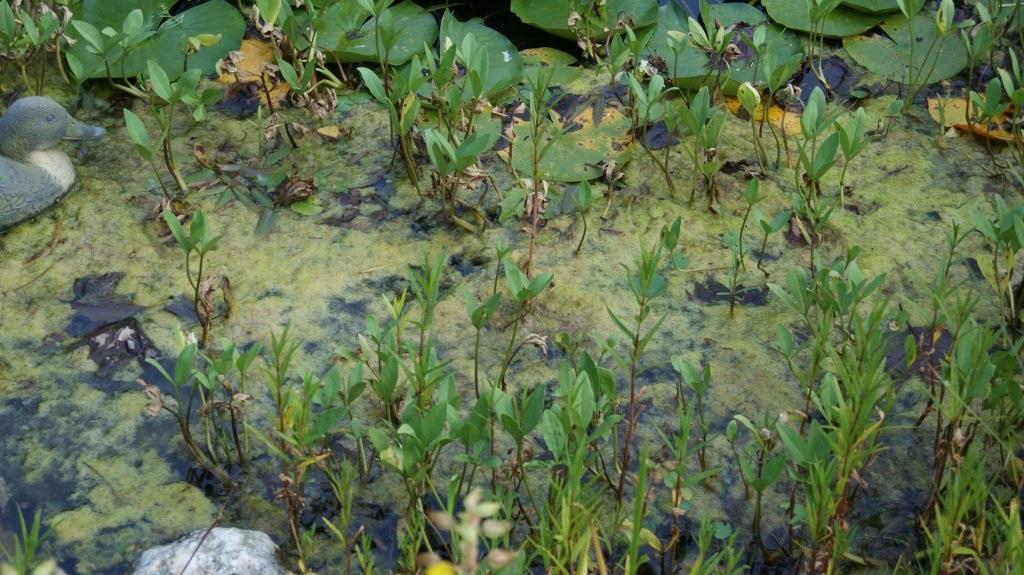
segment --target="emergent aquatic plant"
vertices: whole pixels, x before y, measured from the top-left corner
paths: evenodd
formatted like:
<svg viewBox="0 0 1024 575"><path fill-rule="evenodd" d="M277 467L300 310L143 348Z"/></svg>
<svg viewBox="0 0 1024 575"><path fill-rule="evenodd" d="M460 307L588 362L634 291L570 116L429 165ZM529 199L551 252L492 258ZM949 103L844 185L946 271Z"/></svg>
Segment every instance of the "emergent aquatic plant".
<svg viewBox="0 0 1024 575"><path fill-rule="evenodd" d="M202 329L202 335L200 339L200 347L206 348L215 312L213 299L217 289L221 290L226 306L225 316L230 314L233 300L230 290L230 283L226 276L219 274L209 274L205 267L207 255L216 248L222 236L212 236L204 211L199 210L193 215L186 234L177 216L167 208L163 213L163 218L172 236L185 257L185 274L192 291L191 301L193 310ZM197 259L195 270L193 268L193 256Z"/></svg>
<svg viewBox="0 0 1024 575"><path fill-rule="evenodd" d="M39 16L33 17L30 4L20 7L21 2L14 2L18 7L16 13L7 0L3 0L0 4L0 72L8 62L13 62L18 68L25 88L37 95L41 94L47 66L47 52L51 50L58 52L58 63L60 59L60 48L64 25L49 5L40 3L37 8ZM28 68L36 61L35 80L30 80ZM66 5L58 8L68 14Z"/></svg>
<svg viewBox="0 0 1024 575"><path fill-rule="evenodd" d="M168 190L156 168L155 156L161 154L165 166L178 188L178 195L187 193L190 189L179 169L173 150L173 125L176 108L183 104L190 112L196 122L206 121L207 113L206 107L220 100L222 93L218 88L200 89L201 70L197 68L190 69L172 83L167 73L154 59L147 63L149 86L146 96L150 103L150 111L158 126L158 138L151 140L145 125L139 117L128 108L124 108L124 116L129 135L137 153L149 162L167 200L177 196Z"/></svg>
<svg viewBox="0 0 1024 575"><path fill-rule="evenodd" d="M698 174L703 178L704 187L710 209L714 210L720 199L715 177L725 162L718 158L718 141L724 126L725 116L723 111L711 105L709 89L703 85L687 105L679 109L683 122L694 136L695 141L690 151L693 161L693 179L690 200L691 206L695 198L697 187L696 178Z"/></svg>
<svg viewBox="0 0 1024 575"><path fill-rule="evenodd" d="M626 429L621 448L619 463L619 476L616 489L616 500L621 502L625 492L625 481L630 469L630 459L633 448L632 439L636 429L639 405L637 401L638 381L640 358L665 319L664 315L657 318L652 324L647 324L652 315L651 303L654 299L665 293L668 286L666 279L658 270L663 248L659 240L651 249L642 245L635 269L626 268L626 280L637 307L637 312L632 326L628 325L608 307L609 315L627 341L628 356L614 353L615 360L628 374L629 385L628 402L626 408Z"/></svg>
<svg viewBox="0 0 1024 575"><path fill-rule="evenodd" d="M934 18L936 33L929 44L924 57L918 65L915 56L915 45L917 44L913 29L914 20L925 4L924 0L895 0L901 12L907 20L908 34L911 40L908 58L907 71L904 83L907 90L904 100L902 112L907 113L914 102L918 93L927 83L929 78L942 56L942 48L947 38L954 30L953 23L955 8L953 0L942 0ZM929 67L929 59L934 56Z"/></svg>
<svg viewBox="0 0 1024 575"><path fill-rule="evenodd" d="M7 545L0 542L0 550L7 563L0 563L0 572L4 575L46 575L55 571L56 565L52 560L40 562L38 556L39 548L49 535L49 529L41 531L41 511L37 510L30 525L26 523L21 507L15 506L18 516L20 532L13 535L12 549L8 549Z"/></svg>

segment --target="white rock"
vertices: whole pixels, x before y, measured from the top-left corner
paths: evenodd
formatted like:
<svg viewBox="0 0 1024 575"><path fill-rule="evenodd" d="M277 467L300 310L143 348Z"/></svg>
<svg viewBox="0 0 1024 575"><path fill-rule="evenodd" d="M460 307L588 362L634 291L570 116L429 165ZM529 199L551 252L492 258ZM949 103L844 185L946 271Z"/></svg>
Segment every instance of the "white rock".
<svg viewBox="0 0 1024 575"><path fill-rule="evenodd" d="M204 538L205 530L198 530L170 544L152 548L144 552L137 565L133 575L285 575L286 571L280 565L276 556L277 547L267 534L258 531L233 528L215 528Z"/></svg>

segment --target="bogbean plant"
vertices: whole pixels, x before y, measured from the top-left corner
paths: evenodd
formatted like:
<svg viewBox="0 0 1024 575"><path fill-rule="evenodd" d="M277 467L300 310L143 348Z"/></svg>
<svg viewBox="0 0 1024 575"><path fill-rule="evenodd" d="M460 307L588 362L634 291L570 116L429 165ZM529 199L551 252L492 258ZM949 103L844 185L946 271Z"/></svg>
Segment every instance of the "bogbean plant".
<svg viewBox="0 0 1024 575"><path fill-rule="evenodd" d="M859 110L845 126L837 126L838 113L827 109L824 93L818 87L810 95L799 123L804 140L797 142L799 162L798 169L793 171L794 184L790 196L793 209L803 239L809 247L810 270L813 275L816 268L817 248L822 240L824 231L835 207L834 199L824 194L823 180L835 165L841 147L844 158L848 158L846 165L864 149L864 130L865 117L863 110ZM840 183L840 202L845 200L844 182L845 167Z"/></svg>
<svg viewBox="0 0 1024 575"><path fill-rule="evenodd" d="M721 91L731 78L731 60L737 48L735 44L733 31L735 26L723 26L713 17L711 8L708 0L701 0L700 21L692 17L688 17L688 34L691 44L708 55L708 71L700 84L707 87L711 73L715 74L712 84L712 94L717 98L721 95ZM725 75L723 79L722 73L724 69Z"/></svg>
<svg viewBox="0 0 1024 575"><path fill-rule="evenodd" d="M389 115L390 135L397 140L398 151L402 159L407 176L421 197L423 193L417 170L414 153L413 132L421 107L418 91L429 80L423 73L422 61L418 55L414 56L405 74L391 74L390 53L398 39L399 31L395 30L389 0L380 0L375 3L369 0L360 0L360 6L374 18L377 57L381 74L362 66L358 70L364 83L374 98L387 108ZM427 59L432 61L433 57L428 54Z"/></svg>
<svg viewBox="0 0 1024 575"><path fill-rule="evenodd" d="M825 36L824 31L829 17L842 2L838 0L804 0L808 17L811 23L811 29L806 39L806 49L808 66L819 81L830 90L833 88L829 85L821 66L824 59L825 48L824 43Z"/></svg>
<svg viewBox="0 0 1024 575"><path fill-rule="evenodd" d="M1024 245L1024 206L1009 207L1001 197L997 196L994 204L993 217L986 217L977 209L972 210L971 217L976 228L986 242L991 253L991 259L978 258L979 269L994 291L1001 311L1000 315L1005 334L1019 333L1021 325L1020 315L1021 301L1024 294L1021 290L1022 280L1017 264L1019 251Z"/></svg>
<svg viewBox="0 0 1024 575"><path fill-rule="evenodd" d="M759 165L765 168L768 166L767 153L761 134L757 127L758 123L758 119L762 114L767 115L769 110L762 108L761 94L759 90L753 86L751 82L744 82L737 90L737 97L749 118L751 129L752 141L755 154L755 158Z"/></svg>
<svg viewBox="0 0 1024 575"><path fill-rule="evenodd" d="M205 213L200 209L192 216L187 233L178 218L170 209L164 209L163 219L170 233L184 257L184 269L186 278L192 291L191 302L193 311L202 331L199 341L201 348L207 348L212 324L215 314L214 297L218 288L221 290L226 308L225 316L231 313L232 299L229 280L223 275L210 273L205 267L207 256L216 249L222 236L214 236L211 231Z"/></svg>
<svg viewBox="0 0 1024 575"><path fill-rule="evenodd" d="M519 186L510 193L509 202L523 202L523 214L527 222L530 241L525 272L527 278L533 277L533 264L536 251L536 244L542 218L544 214L547 201L548 184L543 178L541 163L557 140L561 135L561 130L546 112L550 83L553 76L553 69L530 72L525 75L525 85L528 91L525 95L529 117L528 129L530 138L531 177L521 181ZM510 217L516 211L509 209Z"/></svg>
<svg viewBox="0 0 1024 575"><path fill-rule="evenodd" d="M766 123L773 137L776 151L773 168L778 168L781 164L781 154L785 151L788 167L789 163L789 147L787 134L784 128L780 128L782 136L782 143L780 147L779 136L773 123L769 121L770 109L776 102L784 88L789 87L788 83L801 63L799 56L792 56L786 59L780 60L776 44L769 42L765 48L761 63L767 97L763 103L758 133L761 137ZM783 101L781 121L784 127L787 111L787 107Z"/></svg>
<svg viewBox="0 0 1024 575"><path fill-rule="evenodd" d="M662 320L652 306L666 287L660 257L678 242L678 223L663 230L660 244L644 249L626 279L637 310L630 323L611 315L622 336L596 342L596 352L580 338L558 337L566 354L552 386L505 380L523 341L500 357L474 355L478 395L465 403L455 381L465 380L451 361L441 359L432 324L448 291L441 288L446 256L429 257L409 272L409 291L387 299L387 321L368 319L357 349L338 352L343 361L322 375L293 373L296 345L287 331L273 338L263 371L272 408L269 431L244 421L245 380L258 361L259 347L241 353L225 341L219 354L187 343L168 382L178 395L160 406L183 420L182 433L198 461L215 469L252 461L244 435L234 435L239 420L282 465L276 498L285 505L293 547L303 570L316 561L313 531L302 523L315 475L325 477L343 510L337 521L323 521L345 549L345 573L373 570L373 557L363 530L350 525L354 484L367 481L375 464L402 479L408 501L399 535L400 562L409 571L425 563L468 573L486 569L513 574L535 564L550 572L636 572L642 561L641 547L651 546L662 564L677 569L687 532L680 520L692 507L694 491L711 482L729 462L711 459L712 417L706 410L712 366L673 358L680 380L675 424L656 431L668 457L652 459L637 432L640 363ZM805 573L840 572L853 543L850 515L872 462L884 455L882 439L891 429L895 385L885 366L890 326L906 322L879 293L885 277L867 278L857 264L858 249L852 248L836 262L790 271L785 286L769 284L775 296L803 325L778 327L776 347L803 389L804 405L758 422L737 413L724 432L751 508L750 536L766 562L799 557ZM927 543L919 565L939 573L967 560L998 569L1018 562L1021 534L1018 492L1024 468L1013 452L1019 444L1024 405L1017 381L1024 342L977 323L974 298L949 299L949 265L964 233L955 231L935 289L937 324L948 326L954 342L932 391L935 423L933 493L921 519ZM502 307L496 284L489 300L466 307L475 328L480 331L496 317L520 319L524 300L540 296L551 276L528 280L501 248L498 255L513 306ZM712 552L712 522L703 516L689 573L742 573L735 528L720 537L729 541ZM765 538L766 495L788 489L787 538ZM673 519L667 539L659 542L644 520L662 488L669 491ZM192 414L204 419L205 437L189 437ZM448 544L430 534L435 529L454 533ZM355 447L355 456L336 450L339 439ZM1000 528L1005 536L972 526L986 523ZM364 395L373 410L353 409ZM903 363L914 364L913 340ZM457 501L466 498L466 510L459 516ZM201 408L188 412L193 395ZM535 472L551 479L536 482Z"/></svg>
<svg viewBox="0 0 1024 575"><path fill-rule="evenodd" d="M485 101L488 72L487 48L478 42L473 33L466 33L457 46L449 37L443 40L438 54L428 48L425 57L431 105L437 112L437 126L426 129L423 134L427 154L433 168L430 191L441 204L442 213L448 221L470 232L477 232L483 229L487 220L483 210L487 189L492 188L498 193L496 182L476 166L482 154L491 149L499 136L498 132L485 124L477 122L479 115L476 111ZM482 189L474 203L462 197L467 187ZM444 20L455 18L450 13L445 12ZM443 20L442 30L450 28ZM460 76L458 66L465 70Z"/></svg>
<svg viewBox="0 0 1024 575"><path fill-rule="evenodd" d="M229 468L234 465L246 465L249 458L249 436L246 426L247 404L253 397L246 392L246 383L254 363L260 352L260 345L253 345L243 353L228 341L223 341L219 351L205 353L199 350L198 344L182 336L183 347L169 372L156 358L147 361L161 376L174 393L166 395L158 385L143 384L145 395L151 401L147 410L151 417L166 412L174 417L185 445L196 464L223 480L229 478ZM198 437L193 433L192 422L193 406L202 424L202 435Z"/></svg>
<svg viewBox="0 0 1024 575"><path fill-rule="evenodd" d="M41 3L37 6L34 15L30 5L19 6L15 12L8 0L3 0L0 4L0 73L8 63L12 62L18 67L21 78L25 88L35 94L41 94L46 74L48 60L47 51L57 52L59 62L64 23L60 15L54 12L50 6ZM35 79L29 77L29 68L35 63ZM67 13L66 2L61 2L57 8ZM22 3L15 2L16 6Z"/></svg>
<svg viewBox="0 0 1024 575"><path fill-rule="evenodd" d="M1020 515L1020 489L1024 482L1024 465L1018 453L1024 427L1024 400L1019 385L1023 340L1004 315L999 326L990 326L977 321L980 299L952 281L951 265L959 259L955 254L971 231L955 223L946 234L946 254L933 282L933 330L946 328L951 346L943 356L934 357L935 340L908 341L907 364L921 358L938 368L928 372L929 402L917 425L933 413L932 477L928 501L919 518L925 535L925 548L920 561L921 572L942 573L964 568L979 572L1013 572L1024 558L1021 553L1024 536ZM1008 249L1000 230L1005 220L1015 220L1021 216L997 205L995 222L974 214L976 229L987 240ZM995 287L1002 306L1007 304Z"/></svg>
<svg viewBox="0 0 1024 575"><path fill-rule="evenodd" d="M207 107L220 100L223 92L215 87L201 88L202 71L198 68L189 69L172 83L167 72L155 60L149 60L147 64L148 84L146 95L149 105L149 113L156 121L158 129L156 138L152 139L144 122L131 109L125 108L123 112L128 134L132 141L135 151L149 163L167 201L181 198L190 191L173 151L173 132L175 115L179 107L184 107L196 122L204 122L207 117ZM177 187L177 192L171 192L157 169L156 156L161 156L165 167Z"/></svg>
<svg viewBox="0 0 1024 575"><path fill-rule="evenodd" d="M1024 169L1024 76L1016 52L1011 50L1009 54L1010 65L1008 69L1000 68L998 72L1001 84L1012 104L1012 114L1009 120L1009 128L1013 137L1013 149L1017 162L1017 173Z"/></svg>
<svg viewBox="0 0 1024 575"><path fill-rule="evenodd" d="M906 89L902 109L902 113L908 113L915 100L917 95L928 83L929 78L942 57L942 49L947 39L954 31L953 21L955 13L955 6L953 0L943 0L934 16L935 33L918 67L916 60L915 51L917 41L910 42L910 46L904 82ZM896 0L900 11L907 20L908 34L911 39L915 39L913 25L916 17L921 11L925 4L924 0Z"/></svg>
<svg viewBox="0 0 1024 575"><path fill-rule="evenodd" d="M13 534L12 540L8 543L0 542L0 554L5 560L0 562L0 575L49 575L58 572L57 564L53 559L41 560L39 553L40 547L50 535L50 529L42 530L42 512L38 510L34 514L31 522L27 523L21 507L16 506L18 521L19 531Z"/></svg>
<svg viewBox="0 0 1024 575"><path fill-rule="evenodd" d="M680 115L675 108L666 107L662 100L671 95L675 88L665 89L665 78L659 74L652 76L645 88L635 74L631 73L627 74L632 96L632 106L637 122L633 132L644 150L662 173L671 198L675 198L676 192L673 180L669 168L669 153L672 146L666 146L663 156L660 160L649 147L647 139L647 132L652 123L662 119L665 125L665 129L668 134L674 134L680 123L681 119Z"/></svg>
<svg viewBox="0 0 1024 575"><path fill-rule="evenodd" d="M710 100L710 93L707 86L702 86L695 96L684 106L677 108L683 123L694 137L690 152L693 161L692 180L690 203L692 205L696 196L698 175L702 178L703 186L707 198L709 209L715 210L720 200L720 193L716 181L716 175L726 162L718 156L718 142L723 129L726 117L724 112L713 105Z"/></svg>

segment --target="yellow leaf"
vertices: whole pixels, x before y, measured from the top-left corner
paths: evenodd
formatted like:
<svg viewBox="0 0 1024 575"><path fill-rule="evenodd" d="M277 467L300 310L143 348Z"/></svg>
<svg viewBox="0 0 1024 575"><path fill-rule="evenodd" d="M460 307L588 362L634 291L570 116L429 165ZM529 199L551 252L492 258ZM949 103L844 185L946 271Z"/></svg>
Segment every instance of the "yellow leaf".
<svg viewBox="0 0 1024 575"><path fill-rule="evenodd" d="M329 126L324 126L316 130L318 134L328 139L333 140L338 140L341 136L341 131L338 125L331 125Z"/></svg>
<svg viewBox="0 0 1024 575"><path fill-rule="evenodd" d="M217 81L226 85L248 82L259 82L262 67L266 64L276 65L276 54L272 42L252 39L242 39L239 51L242 57L236 73L226 73L218 76ZM270 92L270 97L276 103L283 101L287 96L289 88L286 82L280 81ZM261 87L258 91L265 105L267 103L267 95ZM273 82L273 74L266 71L266 78L268 82Z"/></svg>
<svg viewBox="0 0 1024 575"><path fill-rule="evenodd" d="M973 122L969 124L968 119L969 100L961 97L951 97L947 98L929 97L928 102L929 114L935 121L941 123L946 127L952 127L964 131L970 131L979 136L1002 142L1014 142L1014 135L1003 127L1008 121L1005 115L1001 115L984 124Z"/></svg>
<svg viewBox="0 0 1024 575"><path fill-rule="evenodd" d="M457 575L457 572L452 564L444 561L440 561L430 566L426 569L426 575Z"/></svg>
<svg viewBox="0 0 1024 575"><path fill-rule="evenodd" d="M788 110L776 105L771 105L768 110L767 121L773 126L778 129L783 129L786 135L799 135L801 132L800 119L800 113L796 111ZM742 106L738 99L728 96L725 100L725 107L732 113L738 116L742 110ZM755 120L760 121L764 115L763 103L758 109Z"/></svg>

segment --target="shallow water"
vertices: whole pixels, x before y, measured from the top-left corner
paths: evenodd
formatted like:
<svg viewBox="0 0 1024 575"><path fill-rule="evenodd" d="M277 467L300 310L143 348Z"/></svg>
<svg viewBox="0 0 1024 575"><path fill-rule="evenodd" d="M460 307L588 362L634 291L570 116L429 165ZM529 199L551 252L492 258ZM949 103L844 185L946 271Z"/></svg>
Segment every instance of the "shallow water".
<svg viewBox="0 0 1024 575"><path fill-rule="evenodd" d="M236 492L227 493L192 470L170 418L147 416L139 379L155 382L153 370L134 360L101 376L87 346L75 346L73 289L76 279L113 272L125 274L114 290L139 306L132 329L143 332L163 359L177 355L180 318L164 308L188 290L178 250L161 234L153 213L159 199L146 164L134 152L104 88L96 88L94 109L76 115L108 129L106 140L67 147L78 167L78 188L60 205L0 237L0 539L11 526L16 504L31 512L39 508L56 533L51 547L69 573L120 573L145 549L207 525L223 513L222 523L261 529L284 542L285 518L270 494L276 477L271 460L261 459ZM399 169L387 171L391 158L385 113L355 97L326 122L354 131L351 138L334 142L311 133L291 156L305 176L316 174L323 214L305 217L285 211L268 237L254 236L255 213L236 202L217 209L204 203L221 244L208 260L210 270L229 276L238 306L229 319L216 321L213 334L241 345L262 341L289 323L302 343L297 363L321 373L338 347L353 344L367 314L383 316L382 294L394 295L406 285L404 271L428 252L447 251L446 285L488 295L495 268L493 246L498 242L517 246L516 257L525 257L528 240L515 224L494 225L476 236L445 227L431 204L422 207ZM713 381L708 402L715 431L738 412L755 420L801 406L800 389L773 348L776 323L794 323L774 298L737 308L735 318L728 318L728 303L704 303L695 298L711 278L727 283L728 252L720 238L742 219L743 170L719 177L724 199L721 216L708 213L701 200L689 207L689 164L680 146L672 154L678 198L670 198L659 172L642 153L630 163L605 219L603 199L596 201L582 255L573 257L582 224L567 215L553 216L540 234L535 269L556 275L520 332L552 337L559 332L605 335L615 332L605 307L624 317L633 313L621 265L631 265L640 244L654 242L662 225L682 216L681 246L690 260L690 270L668 272L669 292L653 305L667 319L643 361L644 439L658 440L654 428L675 418L673 354L712 363ZM966 138L945 139L930 120L896 119L887 135L871 141L849 171L850 208L834 214L825 251L834 258L846 246L861 245L860 266L867 275L886 274L884 294L909 313L913 326L928 323L928 286L943 253L943 228L1001 192L971 162L984 160L983 148ZM854 552L890 561L907 545L927 461L919 446L928 429L895 431L887 439L890 448L874 465L853 513L866 519ZM256 156L262 134L255 122L214 115L211 122L177 133L179 157L188 158L193 144L201 144L220 162L245 162ZM749 511L724 437L715 438L710 458L726 469L712 490L698 490L692 515L709 514L739 526L749 522ZM472 373L472 335L460 296L442 303L435 330L443 352L462 373ZM386 556L401 490L386 478L358 496L360 521L369 524ZM509 382L517 387L552 381L561 357L552 344L549 358L530 347L513 365ZM772 280L781 282L790 267L807 264L807 250L776 235L769 240L766 262ZM720 152L729 160L753 159L747 122L730 116ZM901 388L899 423L917 416L922 395L913 382ZM789 205L776 180L764 179L762 208L769 216ZM500 357L508 340L504 331L486 331L483 358ZM890 96L868 103L869 128L882 121ZM501 160L493 155L486 164L503 188L512 182ZM953 272L983 294L986 287L963 265ZM289 117L314 129L321 125L310 115L290 110ZM751 263L745 283L759 289L765 281ZM595 81L585 76L570 91L591 90ZM459 379L463 395L472 396L472 377ZM981 252L981 244L972 237L962 253ZM749 246L760 244L760 232L748 229ZM784 502L779 492L766 508Z"/></svg>

